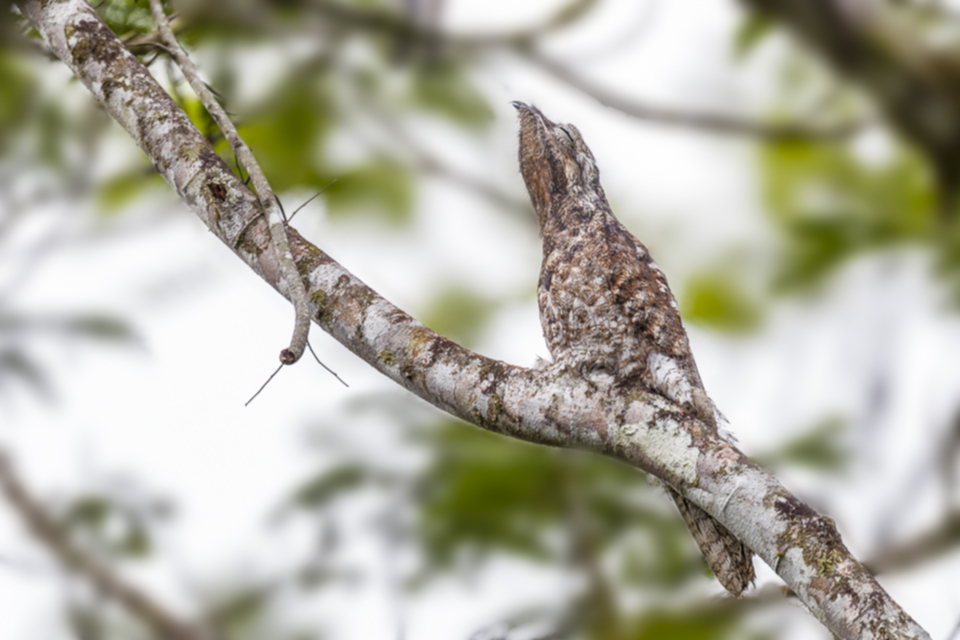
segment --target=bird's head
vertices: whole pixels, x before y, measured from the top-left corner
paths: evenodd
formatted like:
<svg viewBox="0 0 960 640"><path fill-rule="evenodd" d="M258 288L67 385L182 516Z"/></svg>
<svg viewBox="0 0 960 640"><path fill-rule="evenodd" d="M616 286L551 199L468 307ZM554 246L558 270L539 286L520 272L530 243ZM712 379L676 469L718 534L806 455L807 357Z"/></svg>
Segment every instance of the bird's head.
<svg viewBox="0 0 960 640"><path fill-rule="evenodd" d="M577 128L569 124L557 124L546 118L538 108L515 100L512 105L518 110L520 123L519 146L519 165L529 194L540 219L541 228L563 208L564 200L589 198L592 194L604 198L599 182L599 172L593 155L584 142Z"/></svg>

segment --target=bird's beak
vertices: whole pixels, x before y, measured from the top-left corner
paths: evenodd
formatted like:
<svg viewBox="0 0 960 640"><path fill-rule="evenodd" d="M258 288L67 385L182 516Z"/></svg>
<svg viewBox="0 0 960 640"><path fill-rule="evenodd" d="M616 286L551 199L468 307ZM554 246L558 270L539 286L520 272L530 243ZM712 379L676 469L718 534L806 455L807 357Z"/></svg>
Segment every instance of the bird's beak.
<svg viewBox="0 0 960 640"><path fill-rule="evenodd" d="M522 120L524 115L527 114L534 117L539 126L543 128L546 128L553 125L553 123L543 115L541 111L536 107L532 106L520 101L512 101L511 105L517 109Z"/></svg>

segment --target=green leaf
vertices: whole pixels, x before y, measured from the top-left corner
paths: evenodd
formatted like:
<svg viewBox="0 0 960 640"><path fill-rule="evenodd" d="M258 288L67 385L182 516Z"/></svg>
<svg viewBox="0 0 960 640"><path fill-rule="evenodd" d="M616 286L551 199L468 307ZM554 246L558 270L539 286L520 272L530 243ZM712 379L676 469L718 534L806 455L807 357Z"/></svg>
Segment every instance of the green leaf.
<svg viewBox="0 0 960 640"><path fill-rule="evenodd" d="M441 63L424 65L415 69L412 91L415 104L427 110L443 116L465 127L480 128L492 122L494 114L483 95L473 86L467 77L462 66L451 61L445 61Z"/></svg>
<svg viewBox="0 0 960 640"><path fill-rule="evenodd" d="M250 117L237 131L249 145L276 193L281 193L294 187L311 186L321 188L329 183L333 176L323 168L322 145L333 124L334 113L329 101L325 96L324 77L289 77L271 93L271 100L260 113ZM215 146L231 167L234 163L233 155L225 141L220 139Z"/></svg>
<svg viewBox="0 0 960 640"><path fill-rule="evenodd" d="M226 633L224 635L239 635L242 631L251 629L263 618L270 600L271 591L265 587L253 586L244 588L234 593L220 598L207 614L207 617L215 628Z"/></svg>
<svg viewBox="0 0 960 640"><path fill-rule="evenodd" d="M324 471L302 485L295 492L294 501L297 506L310 509L320 509L339 496L364 486L372 478L369 470L357 464L344 464Z"/></svg>
<svg viewBox="0 0 960 640"><path fill-rule="evenodd" d="M851 459L851 452L844 440L848 426L845 420L835 415L825 419L804 433L790 440L777 450L769 453L754 456L758 463L770 469L782 466L804 467L822 472L841 472Z"/></svg>
<svg viewBox="0 0 960 640"><path fill-rule="evenodd" d="M31 106L35 103L36 95L36 82L21 58L7 51L0 51L0 87L4 87L0 94L0 151L5 150L8 137L19 130L31 114Z"/></svg>
<svg viewBox="0 0 960 640"><path fill-rule="evenodd" d="M659 609L645 612L636 621L632 630L622 637L632 640L726 640L733 637L745 637L742 633L738 636L732 634L740 630L741 621L750 609L749 604L739 600L726 599L724 600L698 601L687 607L669 610ZM758 640L765 636L747 636Z"/></svg>
<svg viewBox="0 0 960 640"><path fill-rule="evenodd" d="M221 133L216 123L213 119L200 100L195 94L189 93L183 99L180 106L194 125L196 126L200 133L209 139L217 138Z"/></svg>
<svg viewBox="0 0 960 640"><path fill-rule="evenodd" d="M146 528L139 524L132 523L129 528L112 546L114 551L119 555L129 558L142 559L148 557L152 551L153 546L151 538Z"/></svg>
<svg viewBox="0 0 960 640"><path fill-rule="evenodd" d="M634 514L643 527L636 527L635 536L638 541L625 550L624 559L620 567L622 579L630 585L660 589L682 586L689 579L701 576L708 570L705 562L695 546L685 526L674 509L653 510L649 508L643 509L638 508L639 513Z"/></svg>
<svg viewBox="0 0 960 640"><path fill-rule="evenodd" d="M43 396L50 397L51 391L47 378L42 369L37 365L22 351L14 346L0 352L0 389L4 385L7 379L18 379L28 384L34 391Z"/></svg>
<svg viewBox="0 0 960 640"><path fill-rule="evenodd" d="M152 31L155 26L148 4L137 0L108 0L96 6L97 12L114 33L122 36L130 32L145 33Z"/></svg>
<svg viewBox="0 0 960 640"><path fill-rule="evenodd" d="M36 117L36 125L39 131L38 146L39 156L43 162L52 167L63 170L68 165L64 158L66 142L75 136L71 131L61 105L53 102L45 102L38 107Z"/></svg>
<svg viewBox="0 0 960 640"><path fill-rule="evenodd" d="M759 303L751 299L739 285L734 274L725 275L714 271L697 275L688 281L682 298L683 304L681 311L684 319L720 330L733 333L744 333L757 329L761 320L761 311Z"/></svg>
<svg viewBox="0 0 960 640"><path fill-rule="evenodd" d="M437 458L421 481L420 539L433 565L442 567L453 563L459 550L468 550L482 557L495 550L540 559L553 558L553 551L547 540L547 532L560 524L564 511L564 502L560 490L560 468L547 452L511 442L500 442L475 429L458 424L456 428L460 433L449 431L443 434Z"/></svg>
<svg viewBox="0 0 960 640"><path fill-rule="evenodd" d="M887 159L866 161L843 146L793 141L767 145L762 152L763 186L767 209L781 234L783 247L777 254L779 263L774 284L781 291L800 289L819 283L851 257L865 251L907 243L925 242L936 238L936 202L934 180L926 164L912 152L897 146Z"/></svg>
<svg viewBox="0 0 960 640"><path fill-rule="evenodd" d="M66 332L76 336L112 342L133 342L137 337L134 331L126 322L114 317L103 315L85 315L67 319L62 325Z"/></svg>
<svg viewBox="0 0 960 640"><path fill-rule="evenodd" d="M460 344L467 346L473 344L487 324L492 314L497 308L496 302L461 288L450 288L442 291L434 297L423 316L422 320L425 325Z"/></svg>
<svg viewBox="0 0 960 640"><path fill-rule="evenodd" d="M69 526L81 526L96 529L102 527L106 520L114 511L114 506L106 497L98 495L88 495L75 500L70 506L65 515L65 523Z"/></svg>
<svg viewBox="0 0 960 640"><path fill-rule="evenodd" d="M378 217L385 221L399 225L409 222L413 208L413 178L404 166L387 159L377 159L339 175L336 182L323 193L331 216L343 216L352 213Z"/></svg>
<svg viewBox="0 0 960 640"><path fill-rule="evenodd" d="M658 513L637 503L638 492L646 494L648 486L642 474L600 456L557 451L520 442L451 421L442 423L426 436L435 452L435 458L417 482L419 505L419 539L433 571L451 567L464 553L478 561L496 553L507 553L537 560L555 560L564 549L557 547L557 532L567 532L560 539L568 536L572 501L577 500L590 532L592 543L602 550L624 533L660 526L664 521ZM673 526L682 526L678 517L667 520Z"/></svg>
<svg viewBox="0 0 960 640"><path fill-rule="evenodd" d="M768 16L753 12L746 15L738 26L734 34L733 46L735 57L741 60L749 56L764 39L772 32L775 23Z"/></svg>
<svg viewBox="0 0 960 640"><path fill-rule="evenodd" d="M74 499L67 507L61 520L65 528L78 532L84 532L88 541L118 557L128 559L141 559L147 557L152 551L152 539L144 517L137 505L128 504L104 494L86 494Z"/></svg>
<svg viewBox="0 0 960 640"><path fill-rule="evenodd" d="M123 210L150 187L157 186L161 183L165 184L162 177L146 164L142 167L113 176L102 183L99 188L99 208L105 214L113 214Z"/></svg>

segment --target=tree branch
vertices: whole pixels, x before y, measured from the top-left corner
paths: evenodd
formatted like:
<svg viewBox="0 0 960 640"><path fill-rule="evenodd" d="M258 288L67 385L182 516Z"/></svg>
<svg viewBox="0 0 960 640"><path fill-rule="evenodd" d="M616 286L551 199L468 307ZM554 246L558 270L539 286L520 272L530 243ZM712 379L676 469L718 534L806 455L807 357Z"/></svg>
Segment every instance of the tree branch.
<svg viewBox="0 0 960 640"><path fill-rule="evenodd" d="M581 76L568 67L537 52L534 47L535 42L560 26L566 26L570 21L558 19L562 15L577 15L572 12L560 13L540 27L511 33L485 36L457 35L419 25L382 11L356 8L327 0L317 0L313 4L324 16L349 28L390 34L401 39L427 44L458 53L473 53L479 51L496 49L509 50L528 60L559 80L605 105L637 119L662 125L682 127L720 134L753 137L776 141L801 139L827 141L841 139L857 131L863 124L856 122L834 125L813 125L805 123L768 123L730 115L685 110L681 108L653 104L620 96Z"/></svg>
<svg viewBox="0 0 960 640"><path fill-rule="evenodd" d="M640 390L595 385L573 371L553 366L529 370L480 356L431 331L373 291L317 247L306 241L292 228L288 230L292 254L316 308L313 318L324 330L384 375L442 410L488 430L535 443L595 451L653 474L708 512L768 563L826 626L842 638L929 638L847 551L833 521L817 514L715 432L660 396ZM62 59L154 162L155 166L208 228L267 282L285 294L275 249L257 198L230 171L182 111L82 0L19 0L19 6L58 57Z"/></svg>
<svg viewBox="0 0 960 640"><path fill-rule="evenodd" d="M116 601L160 638L167 640L213 640L213 635L179 619L145 592L126 581L92 556L73 543L68 534L45 510L17 477L5 453L0 449L0 491L37 541L47 548L63 566L89 581L102 593Z"/></svg>
<svg viewBox="0 0 960 640"><path fill-rule="evenodd" d="M287 296L293 303L295 310L295 326L289 347L280 352L280 362L288 365L297 362L303 354L308 338L311 310L303 282L291 255L286 232L286 222L281 213L278 202L265 175L248 146L239 135L234 125L205 82L201 80L195 66L180 46L166 17L160 0L149 0L150 8L165 46L161 45L172 56L193 89L217 124L251 178L270 226L270 231L283 276L283 282L289 291Z"/></svg>
<svg viewBox="0 0 960 640"><path fill-rule="evenodd" d="M858 84L874 98L891 124L916 145L929 157L937 173L944 199L941 209L945 215L953 215L953 205L960 193L960 56L929 49L917 35L910 32L881 3L874 0L739 0L742 5L786 26L829 64L840 75Z"/></svg>
<svg viewBox="0 0 960 640"><path fill-rule="evenodd" d="M533 49L519 49L520 54L539 68L604 105L637 119L658 124L691 128L718 134L753 137L771 141L810 140L842 140L862 128L862 123L854 122L831 126L796 123L769 123L725 114L688 111L676 108L653 104L621 96L580 75L568 66L544 56Z"/></svg>

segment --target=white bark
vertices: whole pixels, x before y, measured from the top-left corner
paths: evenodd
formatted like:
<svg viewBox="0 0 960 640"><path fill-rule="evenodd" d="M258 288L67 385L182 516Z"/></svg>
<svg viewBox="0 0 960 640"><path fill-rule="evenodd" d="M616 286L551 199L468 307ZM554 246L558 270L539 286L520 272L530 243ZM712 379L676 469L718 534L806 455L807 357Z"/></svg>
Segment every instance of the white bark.
<svg viewBox="0 0 960 640"><path fill-rule="evenodd" d="M560 447L592 450L621 460L661 478L719 520L777 572L811 610L837 637L855 639L930 638L884 591L844 546L833 522L805 505L734 447L662 397L636 390L624 392L590 383L574 373L554 366L530 371L477 355L434 333L383 298L291 229L290 248L314 307L313 319L326 331L387 377L443 410L486 429L529 441ZM175 104L82 0L23 0L18 4L57 56L66 63L148 155L161 174L208 227L266 281L285 294L277 258L257 199L229 170Z"/></svg>

